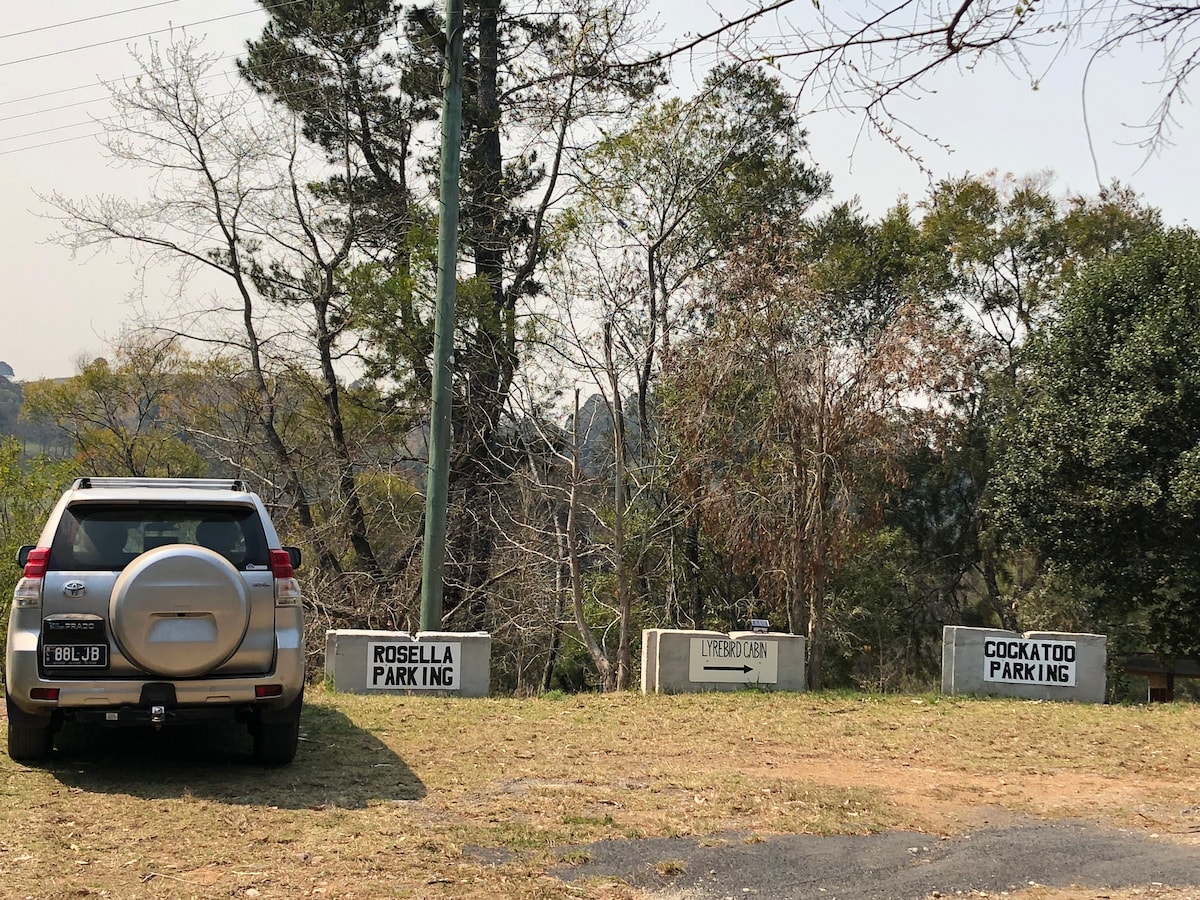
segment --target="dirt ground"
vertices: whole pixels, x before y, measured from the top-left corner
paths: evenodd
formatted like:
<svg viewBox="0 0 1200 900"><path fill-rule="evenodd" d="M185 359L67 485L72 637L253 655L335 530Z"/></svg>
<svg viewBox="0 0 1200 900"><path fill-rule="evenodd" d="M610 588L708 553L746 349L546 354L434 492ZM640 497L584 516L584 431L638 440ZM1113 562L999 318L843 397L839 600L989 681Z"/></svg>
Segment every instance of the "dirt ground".
<svg viewBox="0 0 1200 900"><path fill-rule="evenodd" d="M1045 773L1029 770L999 777L959 774L949 781L942 769L892 762L849 765L843 760L823 760L804 767L805 777L830 785L874 788L887 795L892 803L914 813L923 824L922 830L942 835L955 835L989 826L1009 825L1026 817L1016 809L1038 818L1081 819L1161 836L1196 847L1200 855L1200 771L1196 786L1178 786L1170 780L1135 775L1118 778L1060 770Z"/></svg>
<svg viewBox="0 0 1200 900"><path fill-rule="evenodd" d="M420 900L709 900L750 897L778 900L923 900L970 897L1046 900L1200 898L1200 704L1125 707L855 694L613 695L485 699L363 697L312 687L302 722L302 749L293 765L269 770L251 762L249 735L237 725L145 733L65 728L50 763L23 767L0 754L0 900L100 897L145 900L416 898Z"/></svg>
<svg viewBox="0 0 1200 900"><path fill-rule="evenodd" d="M921 830L864 835L725 835L714 838L599 842L577 850L587 862L555 873L566 878L610 877L639 888L653 900L727 900L734 897L760 897L775 900L898 900L961 897L1045 900L1125 900L1154 897L1166 900L1200 900L1200 781L1178 784L1179 771L1165 759L1160 768L1166 777L1025 770L1003 777L960 774L949 780L943 768L887 759L866 762L832 755L796 766L763 770L762 777L804 780L842 789L877 791Z"/></svg>

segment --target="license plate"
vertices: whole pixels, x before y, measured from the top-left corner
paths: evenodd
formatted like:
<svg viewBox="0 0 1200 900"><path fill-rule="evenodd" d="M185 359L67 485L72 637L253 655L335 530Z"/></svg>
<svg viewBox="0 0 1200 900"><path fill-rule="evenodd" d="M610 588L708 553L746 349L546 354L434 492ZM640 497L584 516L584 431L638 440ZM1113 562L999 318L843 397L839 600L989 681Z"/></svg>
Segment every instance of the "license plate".
<svg viewBox="0 0 1200 900"><path fill-rule="evenodd" d="M67 644L63 645L43 645L43 662L46 667L62 668L66 667L79 668L102 668L108 666L108 648L106 644Z"/></svg>

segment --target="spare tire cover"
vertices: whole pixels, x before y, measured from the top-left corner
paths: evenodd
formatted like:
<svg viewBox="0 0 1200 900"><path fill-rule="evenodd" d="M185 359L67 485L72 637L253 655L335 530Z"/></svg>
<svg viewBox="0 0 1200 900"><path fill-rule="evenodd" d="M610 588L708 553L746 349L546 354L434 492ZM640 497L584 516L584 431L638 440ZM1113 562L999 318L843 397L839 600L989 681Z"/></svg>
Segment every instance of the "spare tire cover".
<svg viewBox="0 0 1200 900"><path fill-rule="evenodd" d="M225 558L209 549L194 545L174 544L148 550L129 563L117 580L111 593L109 614L113 634L128 660L151 674L170 677L185 677L203 674L226 662L238 649L247 631L250 611L249 593L242 575Z"/></svg>

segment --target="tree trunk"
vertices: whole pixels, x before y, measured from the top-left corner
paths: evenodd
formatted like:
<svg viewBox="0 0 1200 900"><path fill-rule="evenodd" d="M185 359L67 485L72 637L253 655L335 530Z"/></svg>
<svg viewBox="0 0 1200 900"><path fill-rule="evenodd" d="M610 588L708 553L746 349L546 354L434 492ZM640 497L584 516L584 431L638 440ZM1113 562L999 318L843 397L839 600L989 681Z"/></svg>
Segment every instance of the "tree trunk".
<svg viewBox="0 0 1200 900"><path fill-rule="evenodd" d="M703 629L707 613L705 599L701 588L700 531L700 518L698 508L694 505L689 511L685 525L685 582L690 603L691 628Z"/></svg>
<svg viewBox="0 0 1200 900"><path fill-rule="evenodd" d="M582 468L579 449L579 392L577 388L575 394L574 413L575 431L572 444L572 465L566 534L573 606L576 625L600 676L603 690L611 692L617 685L617 672L607 657L586 620L584 605L582 574L578 545L577 520L579 504L579 485L582 478Z"/></svg>
<svg viewBox="0 0 1200 900"><path fill-rule="evenodd" d="M553 598L553 616L549 646L541 684L542 692L550 690L553 682L553 675L560 651L562 630L560 625L563 613L563 604L562 599L571 582L571 569L568 560L567 536L566 534L567 522L563 520L562 512L557 506L552 512L555 525L555 536L559 562L556 566Z"/></svg>
<svg viewBox="0 0 1200 900"><path fill-rule="evenodd" d="M332 347L335 339L328 326L328 302L317 300L313 305L317 330L317 342L324 388L322 398L326 416L326 421L338 470L338 483L342 501L346 510L349 538L358 560L364 571L373 578L379 578L382 573L369 538L366 516L358 493L354 467L346 437L344 422L340 409L340 389L332 358Z"/></svg>
<svg viewBox="0 0 1200 900"><path fill-rule="evenodd" d="M624 530L626 497L625 470L626 441L619 380L615 368L611 328L611 323L604 323L604 350L611 394L614 449L614 535L613 562L617 576L618 596L619 635L616 689L622 690L628 687L631 676L632 665L630 635L631 601L630 580L625 558L625 534Z"/></svg>
<svg viewBox="0 0 1200 900"><path fill-rule="evenodd" d="M456 514L448 524L447 576L444 599L447 608L461 610L461 621L468 629L483 627L488 613L487 593L480 589L488 580L497 535L487 510L492 502L491 487L498 479L494 456L495 434L507 400L515 365L515 299L504 290L504 197L498 85L499 53L499 0L478 0L478 123L471 169L463 177L469 181L463 242L473 256L475 276L487 283L491 307L476 315L475 332L466 347L456 349L460 390L454 417L454 441L457 449L452 458L450 481Z"/></svg>

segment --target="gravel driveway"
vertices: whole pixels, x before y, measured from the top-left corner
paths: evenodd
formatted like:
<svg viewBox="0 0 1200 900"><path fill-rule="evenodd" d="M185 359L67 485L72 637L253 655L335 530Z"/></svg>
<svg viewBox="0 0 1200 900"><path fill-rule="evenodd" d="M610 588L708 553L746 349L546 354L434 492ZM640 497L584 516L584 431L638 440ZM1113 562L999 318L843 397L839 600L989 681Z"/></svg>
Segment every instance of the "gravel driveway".
<svg viewBox="0 0 1200 900"><path fill-rule="evenodd" d="M1200 887L1200 846L1077 822L1030 821L1004 827L978 830L961 837L941 838L913 832L892 832L867 836L777 836L749 841L743 835L727 835L719 839L657 839L602 842L565 851L583 862L554 870L554 876L572 881L591 876L609 876L662 895L700 900L759 896L779 900L818 898L833 900L918 900L937 893L1014 891L1035 884L1053 887L1118 888L1159 884L1179 888Z"/></svg>

